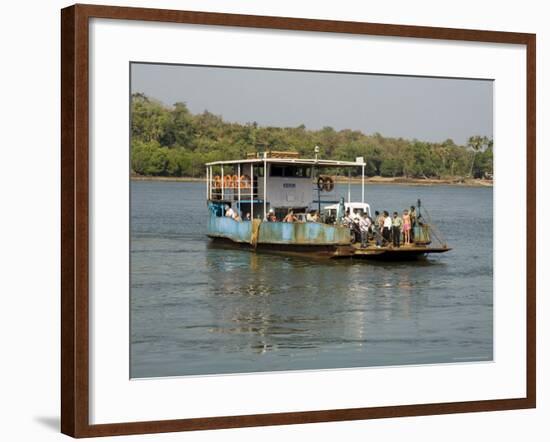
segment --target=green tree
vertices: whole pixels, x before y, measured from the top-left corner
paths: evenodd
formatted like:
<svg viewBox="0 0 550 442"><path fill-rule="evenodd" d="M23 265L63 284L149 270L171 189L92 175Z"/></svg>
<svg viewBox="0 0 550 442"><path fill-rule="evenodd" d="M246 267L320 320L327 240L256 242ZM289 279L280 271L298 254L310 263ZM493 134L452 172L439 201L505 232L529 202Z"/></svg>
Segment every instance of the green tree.
<svg viewBox="0 0 550 442"><path fill-rule="evenodd" d="M131 161L132 169L137 173L141 175L152 176L166 176L168 161L167 149L160 146L158 142L154 141L148 142L142 142L138 140L132 143L132 157Z"/></svg>
<svg viewBox="0 0 550 442"><path fill-rule="evenodd" d="M474 164L477 156L478 152L484 151L486 149L491 145L492 147L492 140L490 140L485 136L481 136L477 135L475 136L471 136L468 140L467 146L473 151L472 159L469 176L473 177Z"/></svg>
<svg viewBox="0 0 550 442"><path fill-rule="evenodd" d="M133 172L141 175L166 176L203 176L205 162L244 158L247 153L266 150L297 151L303 157L312 159L314 146L321 146L320 157L352 161L361 156L366 160L366 176L440 177L445 175L482 177L492 174L493 154L492 139L478 135L470 137L466 146L457 145L450 139L437 143L386 137L378 133L368 135L356 130L346 129L338 131L328 126L318 130L309 130L303 125L292 127L264 127L255 122L244 124L226 122L219 116L207 111L200 114L191 114L185 103L179 102L170 107L139 93L132 94L131 111L131 163Z"/></svg>
<svg viewBox="0 0 550 442"><path fill-rule="evenodd" d="M167 109L163 107L161 103L155 100L152 100L142 94L133 94L132 99L131 124L131 130L132 140L138 140L147 142L156 141L160 142L164 134L166 126L170 118L170 113Z"/></svg>
<svg viewBox="0 0 550 442"><path fill-rule="evenodd" d="M192 116L185 103L178 102L174 106L173 110L169 113L169 117L166 119L163 132L160 139L160 143L165 146L178 146L191 147L194 136L195 127Z"/></svg>

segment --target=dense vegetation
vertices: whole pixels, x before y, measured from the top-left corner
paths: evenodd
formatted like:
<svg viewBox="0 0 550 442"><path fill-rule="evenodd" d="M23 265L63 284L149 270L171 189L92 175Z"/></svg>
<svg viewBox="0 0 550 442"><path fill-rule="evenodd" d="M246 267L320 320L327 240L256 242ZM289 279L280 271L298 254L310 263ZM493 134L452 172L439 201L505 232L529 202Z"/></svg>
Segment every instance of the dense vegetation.
<svg viewBox="0 0 550 442"><path fill-rule="evenodd" d="M260 127L256 122L244 124L226 122L220 117L209 112L193 115L183 102L169 107L140 93L132 95L131 137L132 143L131 164L133 173L148 176L182 176L197 177L204 176L205 170L203 166L205 162L243 158L247 153L268 149L281 151L288 150L297 151L305 157L312 157L314 146L321 146L321 158L326 158L352 161L359 156L363 156L367 162L366 173L370 176L378 175L388 177L425 177L434 178L456 176L481 178L492 174L493 152L492 140L485 137L471 136L467 146L458 146L450 139L437 143L384 137L377 133L370 135L349 129L337 131L328 126L320 130L308 130L303 125L296 127Z"/></svg>

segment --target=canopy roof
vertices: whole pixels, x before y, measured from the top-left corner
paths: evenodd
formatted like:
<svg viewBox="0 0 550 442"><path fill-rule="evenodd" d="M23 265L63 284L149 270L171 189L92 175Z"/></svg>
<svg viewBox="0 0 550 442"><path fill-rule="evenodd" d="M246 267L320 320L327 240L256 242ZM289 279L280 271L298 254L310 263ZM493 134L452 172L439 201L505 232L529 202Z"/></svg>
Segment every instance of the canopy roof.
<svg viewBox="0 0 550 442"><path fill-rule="evenodd" d="M301 165L308 165L320 167L361 167L366 165L365 161L361 162L339 161L335 160L313 159L289 158L258 158L238 160L219 161L206 163L206 166L250 164L261 164L265 163L272 164Z"/></svg>

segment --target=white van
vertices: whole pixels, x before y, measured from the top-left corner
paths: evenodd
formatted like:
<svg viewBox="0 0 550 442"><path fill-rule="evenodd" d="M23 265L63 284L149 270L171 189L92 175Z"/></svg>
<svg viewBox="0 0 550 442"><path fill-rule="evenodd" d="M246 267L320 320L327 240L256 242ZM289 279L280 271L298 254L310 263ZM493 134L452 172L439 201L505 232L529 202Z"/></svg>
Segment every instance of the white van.
<svg viewBox="0 0 550 442"><path fill-rule="evenodd" d="M365 212L371 217L371 212L370 205L366 203L354 202L347 202L344 203L345 211L347 211L349 207L351 215L362 216ZM324 216L327 218L337 219L340 215L338 212L339 210L340 204L332 204L334 205L325 206L322 211ZM341 214L342 217L346 214Z"/></svg>

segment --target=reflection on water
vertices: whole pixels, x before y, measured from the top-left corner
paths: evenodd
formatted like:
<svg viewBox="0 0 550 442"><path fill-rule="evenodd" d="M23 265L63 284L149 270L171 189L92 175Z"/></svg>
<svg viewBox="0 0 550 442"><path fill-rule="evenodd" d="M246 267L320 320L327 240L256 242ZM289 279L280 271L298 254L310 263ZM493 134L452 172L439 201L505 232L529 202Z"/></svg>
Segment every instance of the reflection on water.
<svg viewBox="0 0 550 442"><path fill-rule="evenodd" d="M369 201L374 208L384 209L377 201L395 201L396 207L386 207L392 210L406 207L420 195L455 250L451 253L412 263L389 263L321 260L239 250L211 245L204 235L206 210L202 186L192 183L133 182L132 187L131 344L131 376L138 377L393 365L492 359L492 217L486 209L492 207L491 189L433 187L369 186ZM472 226L477 233L475 239L469 236ZM448 208L448 198L452 198L453 206Z"/></svg>

